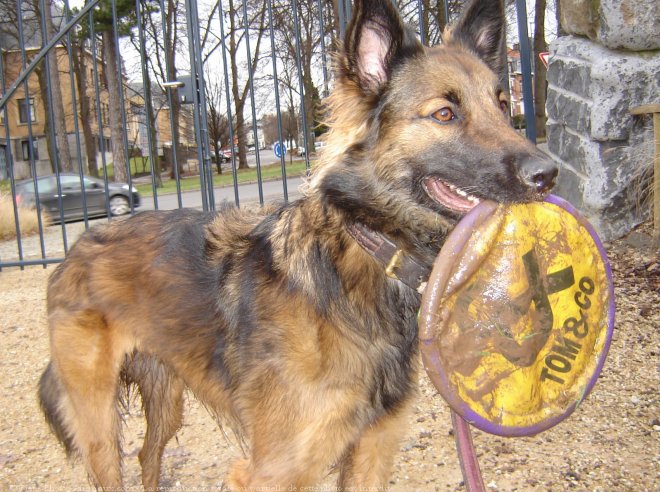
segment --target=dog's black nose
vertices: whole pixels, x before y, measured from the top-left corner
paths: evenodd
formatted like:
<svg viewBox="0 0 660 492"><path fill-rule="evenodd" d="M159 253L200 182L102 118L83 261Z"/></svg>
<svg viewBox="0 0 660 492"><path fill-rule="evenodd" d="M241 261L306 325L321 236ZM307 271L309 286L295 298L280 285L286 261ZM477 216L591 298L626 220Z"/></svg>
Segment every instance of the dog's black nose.
<svg viewBox="0 0 660 492"><path fill-rule="evenodd" d="M556 178L558 174L558 169L556 165L549 160L533 156L529 156L524 159L520 166L520 173L523 181L539 193L545 193L554 187Z"/></svg>

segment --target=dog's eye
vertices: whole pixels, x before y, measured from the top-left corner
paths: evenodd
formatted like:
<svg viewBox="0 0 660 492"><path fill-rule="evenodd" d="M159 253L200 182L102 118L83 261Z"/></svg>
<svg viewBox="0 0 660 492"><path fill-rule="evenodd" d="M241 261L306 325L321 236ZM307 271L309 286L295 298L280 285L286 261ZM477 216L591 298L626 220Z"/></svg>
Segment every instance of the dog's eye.
<svg viewBox="0 0 660 492"><path fill-rule="evenodd" d="M454 113L449 107L445 107L433 113L432 116L434 119L442 123L447 123L457 118Z"/></svg>

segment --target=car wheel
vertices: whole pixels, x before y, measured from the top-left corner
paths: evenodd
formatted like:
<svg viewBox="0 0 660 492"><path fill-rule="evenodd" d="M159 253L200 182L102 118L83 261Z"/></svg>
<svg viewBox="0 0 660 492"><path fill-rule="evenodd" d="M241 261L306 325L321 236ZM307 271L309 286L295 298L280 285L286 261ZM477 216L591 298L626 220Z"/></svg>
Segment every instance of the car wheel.
<svg viewBox="0 0 660 492"><path fill-rule="evenodd" d="M130 206L129 201L126 197L119 195L111 197L109 203L110 211L112 216L118 216L127 214L130 210Z"/></svg>

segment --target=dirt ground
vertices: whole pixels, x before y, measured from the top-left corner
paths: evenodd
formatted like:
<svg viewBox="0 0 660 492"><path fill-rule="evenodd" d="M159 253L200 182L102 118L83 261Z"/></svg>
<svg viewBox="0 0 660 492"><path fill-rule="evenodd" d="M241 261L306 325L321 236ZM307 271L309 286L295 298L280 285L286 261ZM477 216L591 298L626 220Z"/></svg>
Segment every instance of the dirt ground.
<svg viewBox="0 0 660 492"><path fill-rule="evenodd" d="M556 491L660 491L660 410L659 406L660 300L660 258L658 252L650 247L648 226L637 229L626 238L607 245L614 273L617 304L616 329L608 360L594 391L569 419L540 435L524 438L503 438L474 431L474 439L488 490L517 491L539 490ZM39 376L48 361L45 306L45 284L51 268L7 269L0 272L0 383L2 387L0 409L0 490L18 491L37 490L55 491L86 490L90 487L81 464L68 462L56 440L49 432L38 407L35 390ZM425 377L421 376L419 399L400 450L390 484L392 491L462 491L462 478L455 451L447 406ZM188 491L220 490L230 461L241 455L240 448L221 434L213 420L195 400L187 398L185 425L166 448L162 481L165 490ZM125 481L128 490L139 490L139 469L137 460L143 429L139 405L134 405L127 416L124 435ZM332 491L334 477L330 476L317 490Z"/></svg>

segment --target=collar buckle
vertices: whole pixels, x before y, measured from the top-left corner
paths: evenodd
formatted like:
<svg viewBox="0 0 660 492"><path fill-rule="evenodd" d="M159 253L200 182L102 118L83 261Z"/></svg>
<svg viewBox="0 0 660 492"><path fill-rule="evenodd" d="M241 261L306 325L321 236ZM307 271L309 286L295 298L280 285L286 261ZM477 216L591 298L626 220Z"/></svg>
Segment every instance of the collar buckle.
<svg viewBox="0 0 660 492"><path fill-rule="evenodd" d="M403 252L401 249L397 249L392 256L385 268L385 272L387 276L396 280L401 280L397 275L396 271L400 269L402 261Z"/></svg>

